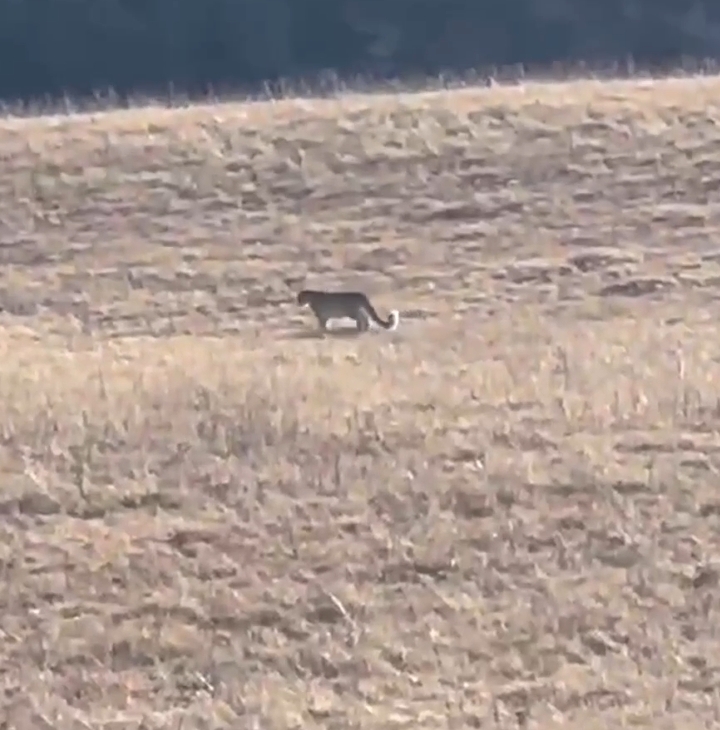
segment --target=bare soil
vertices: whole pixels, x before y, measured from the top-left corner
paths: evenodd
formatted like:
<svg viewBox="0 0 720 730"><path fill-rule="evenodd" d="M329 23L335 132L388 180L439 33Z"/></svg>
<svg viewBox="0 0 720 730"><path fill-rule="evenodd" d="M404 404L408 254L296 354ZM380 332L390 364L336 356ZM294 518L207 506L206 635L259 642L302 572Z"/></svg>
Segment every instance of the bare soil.
<svg viewBox="0 0 720 730"><path fill-rule="evenodd" d="M705 728L720 723L720 78L624 82L577 82L414 94L120 111L94 115L0 121L0 708L0 728L304 728ZM294 303L302 286L363 289L382 314L400 309L400 328L356 336L345 327L320 338L311 314Z"/></svg>

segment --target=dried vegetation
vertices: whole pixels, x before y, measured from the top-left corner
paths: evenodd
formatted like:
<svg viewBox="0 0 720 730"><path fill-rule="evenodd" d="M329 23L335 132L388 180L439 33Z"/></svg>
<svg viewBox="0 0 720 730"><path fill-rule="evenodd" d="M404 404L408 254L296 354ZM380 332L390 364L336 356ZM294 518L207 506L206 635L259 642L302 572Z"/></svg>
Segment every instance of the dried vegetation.
<svg viewBox="0 0 720 730"><path fill-rule="evenodd" d="M580 82L396 96L121 111L103 115L0 121L0 571L0 685L3 720L12 728L347 728L698 728L720 723L720 474L720 305L720 80L708 78L646 82ZM302 285L363 287L382 311L401 309L398 332L314 338L312 318L293 303Z"/></svg>

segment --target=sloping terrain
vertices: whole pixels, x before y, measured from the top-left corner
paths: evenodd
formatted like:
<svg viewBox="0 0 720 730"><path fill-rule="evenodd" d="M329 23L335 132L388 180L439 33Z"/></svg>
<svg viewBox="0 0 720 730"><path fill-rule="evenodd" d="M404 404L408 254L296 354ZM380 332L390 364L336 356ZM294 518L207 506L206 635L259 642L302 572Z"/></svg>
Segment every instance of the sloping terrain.
<svg viewBox="0 0 720 730"><path fill-rule="evenodd" d="M162 110L0 121L0 571L0 726L16 728L314 728L575 727L698 728L720 723L720 389L720 79L579 83ZM301 286L362 288L382 312L401 310L399 330L316 335L313 316L294 302Z"/></svg>

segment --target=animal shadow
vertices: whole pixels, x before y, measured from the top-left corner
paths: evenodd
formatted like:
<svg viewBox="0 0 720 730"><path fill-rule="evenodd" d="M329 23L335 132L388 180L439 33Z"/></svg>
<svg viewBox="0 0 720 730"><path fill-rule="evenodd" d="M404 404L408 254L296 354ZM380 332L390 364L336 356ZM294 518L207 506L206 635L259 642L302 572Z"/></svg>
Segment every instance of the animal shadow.
<svg viewBox="0 0 720 730"><path fill-rule="evenodd" d="M284 339L307 340L342 339L349 339L357 337L364 333L353 327L340 327L329 329L323 332L318 329L308 329L287 331L284 335Z"/></svg>

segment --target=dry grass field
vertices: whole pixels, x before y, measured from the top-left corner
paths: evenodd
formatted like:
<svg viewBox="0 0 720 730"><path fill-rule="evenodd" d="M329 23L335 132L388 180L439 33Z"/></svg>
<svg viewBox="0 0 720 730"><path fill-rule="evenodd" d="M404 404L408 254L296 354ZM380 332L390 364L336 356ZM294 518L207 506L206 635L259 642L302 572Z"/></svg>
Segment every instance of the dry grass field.
<svg viewBox="0 0 720 730"><path fill-rule="evenodd" d="M706 728L720 721L720 78L531 85L397 96L355 96L0 121L0 698L0 728L203 729L586 728ZM355 336L342 327L320 339L312 314L294 303L301 286L362 288L382 313L400 309L400 328Z"/></svg>

